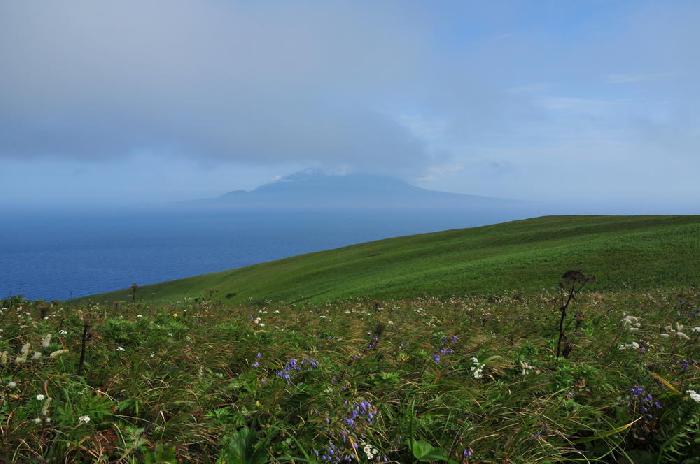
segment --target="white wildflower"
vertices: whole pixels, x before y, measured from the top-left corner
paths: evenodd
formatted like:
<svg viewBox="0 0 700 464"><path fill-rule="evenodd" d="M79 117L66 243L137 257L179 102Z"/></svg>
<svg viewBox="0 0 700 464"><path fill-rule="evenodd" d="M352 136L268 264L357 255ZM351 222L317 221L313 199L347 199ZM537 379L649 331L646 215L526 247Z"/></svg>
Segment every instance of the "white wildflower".
<svg viewBox="0 0 700 464"><path fill-rule="evenodd" d="M59 330L59 335L60 335L64 336L68 334L68 331L64 329L60 329L62 330Z"/></svg>
<svg viewBox="0 0 700 464"><path fill-rule="evenodd" d="M90 422L91 420L91 418L87 415L83 415L78 418L78 421L79 425L86 424Z"/></svg>
<svg viewBox="0 0 700 464"><path fill-rule="evenodd" d="M48 334L43 337L42 336L42 341L41 343L43 348L48 348L51 342L52 336L52 334Z"/></svg>
<svg viewBox="0 0 700 464"><path fill-rule="evenodd" d="M622 321L623 325L623 327L629 330L634 331L638 330L641 326L640 318L638 317L633 316L629 315L625 315L621 321Z"/></svg>
<svg viewBox="0 0 700 464"><path fill-rule="evenodd" d="M256 317L253 322L255 323L253 324L259 325L261 323L262 319L260 317Z"/></svg>
<svg viewBox="0 0 700 464"><path fill-rule="evenodd" d="M370 462L374 458L377 453L378 455L378 450L371 445L363 442L362 444L363 446L363 450L367 457Z"/></svg>
<svg viewBox="0 0 700 464"><path fill-rule="evenodd" d="M125 348L121 346L119 346L115 349L118 351L125 351Z"/></svg>
<svg viewBox="0 0 700 464"><path fill-rule="evenodd" d="M679 331L675 334L680 338L682 338L688 340L691 338L689 336L682 332Z"/></svg>
<svg viewBox="0 0 700 464"><path fill-rule="evenodd" d="M670 335L666 333L662 333L659 335L663 338L668 338L669 336Z"/></svg>
<svg viewBox="0 0 700 464"><path fill-rule="evenodd" d="M700 402L700 394L698 393L694 390L688 390L685 392L689 394L690 398L696 402Z"/></svg>
<svg viewBox="0 0 700 464"><path fill-rule="evenodd" d="M639 343L638 343L634 341L633 342L619 345L619 350L625 350L629 349L638 350L640 347Z"/></svg>
<svg viewBox="0 0 700 464"><path fill-rule="evenodd" d="M7 385L8 388L13 389L17 387L17 383L14 381L9 381Z"/></svg>
<svg viewBox="0 0 700 464"><path fill-rule="evenodd" d="M693 332L700 333L700 327L693 327L691 330L691 332Z"/></svg>
<svg viewBox="0 0 700 464"><path fill-rule="evenodd" d="M45 399L45 395L41 394L38 394L37 393L36 398L39 401L43 401Z"/></svg>
<svg viewBox="0 0 700 464"><path fill-rule="evenodd" d="M23 364L27 359L30 349L30 343L27 343L23 345L23 346L20 353L16 358L15 362L18 364Z"/></svg>
<svg viewBox="0 0 700 464"><path fill-rule="evenodd" d="M41 423L41 419L37 417L38 418L34 418L33 421L35 424L39 424Z"/></svg>
<svg viewBox="0 0 700 464"><path fill-rule="evenodd" d="M34 360L38 360L42 358L42 353L40 352L34 352L32 358Z"/></svg>
<svg viewBox="0 0 700 464"><path fill-rule="evenodd" d="M523 376L527 375L530 371L534 369L534 366L531 365L526 362L522 361L520 362L521 368L521 373Z"/></svg>
<svg viewBox="0 0 700 464"><path fill-rule="evenodd" d="M483 377L483 370L485 366L484 364L479 363L478 358L474 357L472 357L472 361L473 365L471 369L472 374L475 379L479 379Z"/></svg>
<svg viewBox="0 0 700 464"><path fill-rule="evenodd" d="M142 318L143 317L142 314L137 314L136 317L138 318Z"/></svg>

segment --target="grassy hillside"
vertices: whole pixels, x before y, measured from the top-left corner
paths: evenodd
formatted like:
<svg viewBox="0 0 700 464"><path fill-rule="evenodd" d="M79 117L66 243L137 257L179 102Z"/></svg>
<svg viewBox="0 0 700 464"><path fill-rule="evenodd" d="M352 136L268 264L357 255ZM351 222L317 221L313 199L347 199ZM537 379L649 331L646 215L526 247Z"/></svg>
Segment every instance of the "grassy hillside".
<svg viewBox="0 0 700 464"><path fill-rule="evenodd" d="M386 240L140 289L138 302L113 305L82 301L62 306L13 298L0 302L0 462L40 462L276 464L407 463L491 464L591 462L623 464L700 463L700 322L699 255L700 217L550 217L486 227ZM597 287L584 287L561 317L560 307L568 295L541 288L554 286L565 269L577 267L598 275ZM310 303L236 304L249 296ZM482 295L410 296L423 293L447 294L468 292ZM100 297L126 299L124 291ZM520 294L505 290L515 288L531 290Z"/></svg>
<svg viewBox="0 0 700 464"><path fill-rule="evenodd" d="M578 267L597 276L599 281L594 288L599 290L668 287L700 283L700 216L552 216L481 227L389 239L299 256L224 272L210 274L143 287L138 292L139 301L170 302L187 297L206 297L231 303L248 301L321 302L355 297L400 298L425 295L484 294L513 290L535 291L554 285L563 271ZM128 300L130 292L123 290L93 297L97 301Z"/></svg>

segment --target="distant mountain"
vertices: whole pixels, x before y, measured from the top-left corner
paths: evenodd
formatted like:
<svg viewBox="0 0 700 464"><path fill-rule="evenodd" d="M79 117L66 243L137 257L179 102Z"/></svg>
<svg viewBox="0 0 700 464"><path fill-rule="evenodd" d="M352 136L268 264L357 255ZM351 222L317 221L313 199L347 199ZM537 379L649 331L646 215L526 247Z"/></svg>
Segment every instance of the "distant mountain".
<svg viewBox="0 0 700 464"><path fill-rule="evenodd" d="M430 209L492 209L498 207L513 206L516 202L480 196L434 191L418 187L399 179L386 176L363 174L332 175L313 170L307 170L284 177L274 182L263 185L251 191L236 190L216 198L196 201L196 204L217 207L268 209L290 208L301 209Z"/></svg>

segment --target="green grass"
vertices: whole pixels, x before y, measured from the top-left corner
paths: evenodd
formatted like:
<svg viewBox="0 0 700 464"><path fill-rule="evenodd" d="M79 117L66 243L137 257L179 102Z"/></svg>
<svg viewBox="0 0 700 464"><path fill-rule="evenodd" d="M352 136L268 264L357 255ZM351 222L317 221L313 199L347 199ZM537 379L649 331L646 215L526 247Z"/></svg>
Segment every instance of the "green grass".
<svg viewBox="0 0 700 464"><path fill-rule="evenodd" d="M573 348L568 359L555 357L559 296L551 291L528 295L499 294L488 297L417 298L385 301L358 300L316 305L234 305L207 300L187 300L175 305L124 304L117 308L101 306L53 307L44 319L37 304L16 300L2 303L0 348L0 388L0 462L62 462L275 464L280 463L405 463L447 462L451 464L593 462L626 464L699 462L700 456L700 406L687 391L700 391L700 294L697 289L640 291L583 292L571 308L567 335ZM77 375L84 319L90 326L83 375ZM582 316L580 329L572 326L575 312ZM323 460L331 446L337 459ZM626 315L636 317L634 325L623 322ZM472 451L471 459L463 459L464 450ZM363 442L371 446L369 459Z"/></svg>
<svg viewBox="0 0 700 464"><path fill-rule="evenodd" d="M142 288L135 303L109 303L129 299L124 291L52 306L16 297L0 302L0 462L66 462L274 464L382 463L387 464L446 462L451 464L595 462L625 464L700 462L700 357L700 217L551 217L380 241ZM567 357L556 357L561 295L556 287L563 272L576 267L598 278L573 300L565 324ZM88 325L84 369L78 375L84 326Z"/></svg>
<svg viewBox="0 0 700 464"><path fill-rule="evenodd" d="M138 300L146 302L173 302L188 297L201 297L230 302L268 301L317 303L357 297L402 298L418 296L481 295L510 290L530 292L552 287L563 271L577 268L595 274L599 281L592 287L599 290L640 289L692 285L700 283L700 216L551 216L489 226L394 238L284 259L243 268L146 286L139 289ZM128 300L130 296L128 289L87 298L94 301Z"/></svg>

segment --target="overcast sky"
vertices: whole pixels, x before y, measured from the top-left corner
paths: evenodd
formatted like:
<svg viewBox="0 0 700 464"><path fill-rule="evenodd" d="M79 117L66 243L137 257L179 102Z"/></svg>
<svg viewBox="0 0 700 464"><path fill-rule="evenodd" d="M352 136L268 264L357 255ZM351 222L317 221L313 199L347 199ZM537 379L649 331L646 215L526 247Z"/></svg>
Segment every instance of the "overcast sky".
<svg viewBox="0 0 700 464"><path fill-rule="evenodd" d="M369 172L393 175L432 189L532 200L555 199L574 204L655 204L671 210L680 204L700 210L700 3L696 1L418 1L299 1L71 0L57 1L0 0L0 206L154 202L213 196L231 190L252 187L309 166L335 172Z"/></svg>

